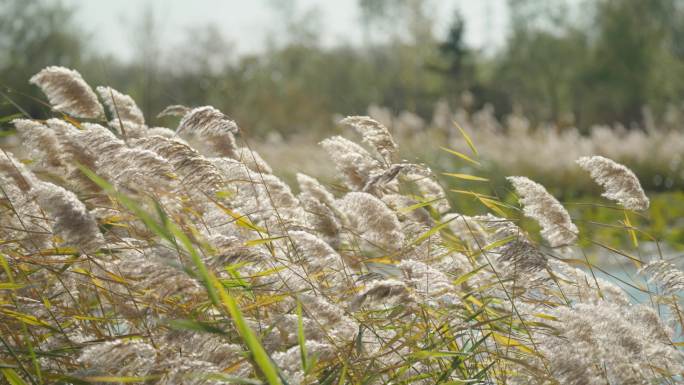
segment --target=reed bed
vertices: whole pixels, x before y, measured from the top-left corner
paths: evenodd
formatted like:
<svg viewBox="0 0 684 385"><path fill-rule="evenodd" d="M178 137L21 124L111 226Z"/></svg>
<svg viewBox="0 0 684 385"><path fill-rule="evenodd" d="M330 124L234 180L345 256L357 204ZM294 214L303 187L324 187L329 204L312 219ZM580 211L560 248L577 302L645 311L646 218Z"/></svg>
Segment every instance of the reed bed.
<svg viewBox="0 0 684 385"><path fill-rule="evenodd" d="M161 113L179 118L176 128L149 127L132 98L106 86L93 90L75 70L49 66L30 80L44 91L55 116L48 120L20 119L13 121L27 156L20 158L4 150L0 155L0 371L9 384L147 383L152 384L670 384L683 382L681 291L684 287L684 273L660 255L641 257L604 245L638 268L648 283L632 285L649 299L641 304L615 283L599 278L577 242L584 237L563 205L540 184L521 175L508 180L520 203L512 206L489 194L445 191L427 165L402 161L399 146L386 126L371 118L354 116L340 121L359 132L361 143L336 135L319 143L335 165L330 184L299 172L295 193L252 148L238 124L213 107L170 106ZM579 159L575 167L591 176L604 190L605 205L624 214L623 222L604 224L629 235L635 243L652 239L629 222L650 204L634 172L608 158L593 156ZM487 211L477 217L454 213L446 197L465 195L478 200ZM465 149L449 150L457 161L477 165L480 153L464 130ZM521 215L539 223L541 238L533 237L518 225ZM477 175L454 174L458 179L477 180Z"/></svg>
<svg viewBox="0 0 684 385"><path fill-rule="evenodd" d="M525 175L548 187L552 191L569 199L581 195L598 194L597 186L592 185L575 163L576 159L584 156L599 155L612 159L631 168L640 179L644 188L650 191L681 190L684 185L684 165L681 155L684 151L684 136L681 129L684 121L682 109L671 107L662 119L655 119L648 108L644 108L645 122L639 126L626 127L620 124L608 125L596 125L582 131L569 123L538 123L530 121L521 110L502 117L498 116L492 106L486 105L478 110L464 101L461 106L452 110L445 102L436 104L432 119L427 122L415 115L405 111L394 115L389 109L376 106L369 106L368 114L391 129L399 141L406 144L403 153L419 157L442 169L455 168L468 168L433 150L439 145L462 151L468 151L468 145L453 124L454 120L472 138L480 152L481 172L485 172L500 183L509 175Z"/></svg>

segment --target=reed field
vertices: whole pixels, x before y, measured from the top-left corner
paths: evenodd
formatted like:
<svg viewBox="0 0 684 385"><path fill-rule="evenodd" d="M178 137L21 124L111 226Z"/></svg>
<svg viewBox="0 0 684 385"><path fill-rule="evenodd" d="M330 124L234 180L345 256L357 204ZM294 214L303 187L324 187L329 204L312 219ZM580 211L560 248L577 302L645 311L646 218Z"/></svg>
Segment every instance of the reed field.
<svg viewBox="0 0 684 385"><path fill-rule="evenodd" d="M636 131L607 126L584 133L567 128L538 129L517 114L501 124L487 110L438 112L426 131L410 116L393 116L375 106L367 116L340 117L333 122L339 134L328 138L302 137L268 141L247 135L236 122L214 107L173 105L158 112L169 127L152 127L132 98L108 86L91 87L76 70L53 65L26 80L42 91L51 119L33 119L17 105L10 119L13 130L0 156L0 382L11 384L553 384L598 385L684 383L684 276L680 260L684 195L663 190L684 185L684 135L659 123Z"/></svg>

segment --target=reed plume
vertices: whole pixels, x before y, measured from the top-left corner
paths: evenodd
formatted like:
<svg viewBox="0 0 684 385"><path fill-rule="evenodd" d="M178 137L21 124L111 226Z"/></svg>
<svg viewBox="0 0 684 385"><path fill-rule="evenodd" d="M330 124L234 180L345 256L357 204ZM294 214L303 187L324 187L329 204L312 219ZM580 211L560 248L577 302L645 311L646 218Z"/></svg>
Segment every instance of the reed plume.
<svg viewBox="0 0 684 385"><path fill-rule="evenodd" d="M335 136L321 141L321 144L335 164L338 171L345 177L345 181L350 189L355 190L359 190L363 189L372 175L381 171L381 163L375 159L362 147L340 136Z"/></svg>
<svg viewBox="0 0 684 385"><path fill-rule="evenodd" d="M336 207L344 216L346 224L351 231L353 237L358 236L362 241L366 241L372 245L388 250L397 250L402 247L404 239L400 224L397 217L382 201L370 194L361 192L350 192L341 199L336 201Z"/></svg>
<svg viewBox="0 0 684 385"><path fill-rule="evenodd" d="M52 66L44 69L30 79L30 83L37 85L43 92L47 96L50 103L55 110L66 113L78 118L97 119L104 117L104 111L102 106L99 102L96 95L91 88L77 71L57 66Z"/></svg>
<svg viewBox="0 0 684 385"><path fill-rule="evenodd" d="M680 291L684 290L684 273L673 264L665 261L660 260L651 262L644 266L640 271L640 273L650 276L650 282L659 285L663 290L664 294L669 295L675 294Z"/></svg>
<svg viewBox="0 0 684 385"><path fill-rule="evenodd" d="M569 214L556 198L549 194L543 186L525 177L507 177L508 181L512 184L519 197L520 202L523 206L523 211L525 215L536 220L542 228L541 234L548 243L553 247L557 247L569 245L575 242L577 238L578 230L572 221Z"/></svg>
<svg viewBox="0 0 684 385"><path fill-rule="evenodd" d="M671 310L660 314L646 303L639 305L624 289L595 274L594 261L574 254L578 231L564 207L540 185L524 177L509 178L520 199L524 214L540 223L542 236L553 250L541 246L519 225L508 218L509 205L478 193L471 194L498 215L465 216L453 209L432 170L420 164L397 162L398 148L388 129L370 117L348 117L341 122L356 127L369 149L338 135L320 142L339 170L320 180L297 172L298 195L278 175L285 170L271 166L245 143L237 146L238 125L214 107L169 106L161 115L182 117L176 130L149 126L131 98L108 87L97 88L112 121L78 122L74 116L105 117L94 93L76 72L51 66L35 77L55 108L73 116L42 120L20 119L13 122L26 149L20 157L0 152L0 375L14 383L121 383L135 381L153 384L285 383L341 383L619 384L678 383L684 370L680 344L681 316L678 292L684 288L684 274L670 262L654 261L641 269L667 296L656 297ZM630 209L646 209L649 203L631 171L603 157L581 158L579 162L606 190L605 196Z"/></svg>
<svg viewBox="0 0 684 385"><path fill-rule="evenodd" d="M65 246L77 248L86 252L95 250L103 244L104 240L95 221L88 211L86 207L73 193L53 184L46 182L37 182L32 188L31 193L35 194L37 202L46 212L52 224L52 231L62 239Z"/></svg>
<svg viewBox="0 0 684 385"><path fill-rule="evenodd" d="M171 116L180 117L184 116L191 111L191 108L183 105L169 105L163 109L159 114L158 112L157 118L167 117Z"/></svg>
<svg viewBox="0 0 684 385"><path fill-rule="evenodd" d="M129 122L135 124L142 125L146 123L142 112L133 99L128 95L122 93L110 87L100 86L95 89L103 101L113 119L115 125L120 122Z"/></svg>
<svg viewBox="0 0 684 385"><path fill-rule="evenodd" d="M388 129L376 120L366 116L350 116L341 120L340 123L352 126L362 135L364 141L373 147L382 157L387 164L392 164L394 156L398 148Z"/></svg>
<svg viewBox="0 0 684 385"><path fill-rule="evenodd" d="M599 156L594 156L590 157L582 157L576 161L584 170L588 171L593 179L605 189L603 196L611 200L616 201L629 210L641 211L649 208L649 201L644 192L639 181L632 171L626 167L607 158Z"/></svg>

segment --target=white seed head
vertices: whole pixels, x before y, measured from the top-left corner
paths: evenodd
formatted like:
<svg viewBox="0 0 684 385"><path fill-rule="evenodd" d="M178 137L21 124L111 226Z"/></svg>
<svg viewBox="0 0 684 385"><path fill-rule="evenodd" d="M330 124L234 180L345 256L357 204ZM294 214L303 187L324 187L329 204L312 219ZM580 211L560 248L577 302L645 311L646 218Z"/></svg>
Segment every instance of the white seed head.
<svg viewBox="0 0 684 385"><path fill-rule="evenodd" d="M383 202L371 194L360 192L350 192L341 199L336 202L336 206L339 211L344 214L348 225L354 233L370 243L387 250L398 250L403 246L404 236L398 219L395 213Z"/></svg>
<svg viewBox="0 0 684 385"><path fill-rule="evenodd" d="M30 149L30 154L34 159L38 160L41 165L54 172L65 166L62 156L62 150L60 141L56 132L51 128L35 120L21 119L17 119L12 121L21 138L22 144L26 149Z"/></svg>
<svg viewBox="0 0 684 385"><path fill-rule="evenodd" d="M342 173L348 186L354 190L362 190L372 175L381 172L381 164L368 153L364 148L340 136L334 136L321 142L322 147L326 150L329 156L333 161L338 171Z"/></svg>
<svg viewBox="0 0 684 385"><path fill-rule="evenodd" d="M648 209L649 205L649 200L646 196L639 181L636 176L629 168L610 159L600 156L592 156L579 158L577 162L584 170L588 171L593 179L604 188L603 196L609 199L616 201L626 208L632 210L639 211Z"/></svg>
<svg viewBox="0 0 684 385"><path fill-rule="evenodd" d="M181 117L185 116L192 109L183 105L169 105L162 110L157 116L157 118L165 117L170 116Z"/></svg>
<svg viewBox="0 0 684 385"><path fill-rule="evenodd" d="M373 147L383 158L387 164L393 164L393 157L397 150L397 146L392 136L387 128L376 120L366 116L350 116L341 120L340 123L352 126L362 135L364 141Z"/></svg>
<svg viewBox="0 0 684 385"><path fill-rule="evenodd" d="M578 230L572 221L569 214L556 198L549 194L543 186L525 177L508 177L507 179L513 186L519 197L519 201L523 206L523 211L525 215L537 221L542 228L541 233L545 240L553 247L557 247L569 245L575 242L577 238Z"/></svg>
<svg viewBox="0 0 684 385"><path fill-rule="evenodd" d="M51 66L44 69L30 79L30 83L39 86L55 110L69 114L75 117L81 118L98 119L104 117L104 111L95 94L91 88L77 71L57 66Z"/></svg>
<svg viewBox="0 0 684 385"><path fill-rule="evenodd" d="M205 147L219 156L235 158L242 157L251 161L253 157L248 153L244 153L240 154L236 153L237 146L234 134L238 132L238 128L237 124L220 111L210 106L203 106L191 110L183 116L176 131L178 135L182 134L190 138L194 137L198 139L198 145Z"/></svg>
<svg viewBox="0 0 684 385"><path fill-rule="evenodd" d="M305 174L301 173L297 173L296 178L299 185L300 190L303 194L307 194L321 202L327 205L332 206L335 199L332 193L327 190L318 180Z"/></svg>
<svg viewBox="0 0 684 385"><path fill-rule="evenodd" d="M662 260L658 260L645 265L640 271L641 274L645 274L650 276L649 281L660 286L666 295L671 295L683 290L684 290L684 273L673 264Z"/></svg>
<svg viewBox="0 0 684 385"><path fill-rule="evenodd" d="M216 136L228 133L234 134L238 132L237 124L220 111L210 106L205 106L192 109L188 113L184 115L179 124L177 131L178 135L183 131L202 134L209 136Z"/></svg>
<svg viewBox="0 0 684 385"><path fill-rule="evenodd" d="M363 305L368 302L372 305L394 304L399 299L407 300L409 296L409 290L407 284L401 281L394 279L386 279L382 280L376 280L369 283L360 294L353 299L350 304L350 308L353 312L358 309Z"/></svg>
<svg viewBox="0 0 684 385"><path fill-rule="evenodd" d="M263 159L259 153L252 149L245 147L235 147L229 150L227 146L225 149L218 152L220 153L233 158L246 165L251 170L257 173L272 174L273 171L269 164Z"/></svg>
<svg viewBox="0 0 684 385"><path fill-rule="evenodd" d="M102 245L103 240L102 236L94 219L90 214L84 204L71 192L51 183L39 181L33 187L30 193L35 194L38 203L48 215L51 222L53 222L52 228L54 233L64 240L66 246L76 247L86 251L91 251Z"/></svg>
<svg viewBox="0 0 684 385"><path fill-rule="evenodd" d="M667 372L674 373L682 370L683 355L671 343L668 333L653 310L644 306L620 306L606 301L593 304L580 303L569 307L560 307L555 310L557 321L552 323L559 335L548 334L540 340L541 350L549 361L549 368L556 381L563 384L640 384L659 382L660 376ZM663 371L654 371L653 368L663 368Z"/></svg>
<svg viewBox="0 0 684 385"><path fill-rule="evenodd" d="M110 113L114 121L120 120L123 121L141 125L145 123L145 120L142 112L133 99L128 95L122 93L110 87L98 86L96 89Z"/></svg>

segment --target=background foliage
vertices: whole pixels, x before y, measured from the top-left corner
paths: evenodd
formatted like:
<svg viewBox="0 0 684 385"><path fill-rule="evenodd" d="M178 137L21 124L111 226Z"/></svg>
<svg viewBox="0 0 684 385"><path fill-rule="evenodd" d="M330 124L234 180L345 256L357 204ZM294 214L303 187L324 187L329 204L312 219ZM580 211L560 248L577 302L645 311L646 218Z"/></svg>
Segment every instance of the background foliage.
<svg viewBox="0 0 684 385"><path fill-rule="evenodd" d="M363 113L370 104L388 106L393 112L408 111L430 121L436 101L447 99L452 106L460 105L460 95L467 90L476 98L472 110L491 102L500 118L518 109L535 122L553 122L563 126L576 125L584 130L595 124L621 123L628 125L644 123L643 106L648 106L657 117L679 106L682 93L684 15L681 1L600 0L584 2L510 0L511 26L505 46L488 55L464 45L464 27L470 22L456 13L447 34L441 37L434 32L434 17L440 10L439 3L426 0L358 0L363 16L358 24L366 36L364 45L324 47L317 38L318 19L315 12L297 12L292 2L270 2L282 21L284 39L260 54L234 57L230 43L214 25L206 25L187 31L187 42L177 47L160 46L158 16L143 10L129 28L137 53L129 63L96 53L88 33L74 23L74 10L57 2L30 0L2 0L0 10L0 77L4 92L37 96L24 79L47 65L77 66L86 77L99 84L113 84L139 101L144 112L151 117L167 104L211 104L221 108L252 132L262 134L273 130L286 135L303 131L324 134L330 130L332 114ZM45 108L21 96L21 104L33 115L45 114ZM4 100L3 114L16 111Z"/></svg>

